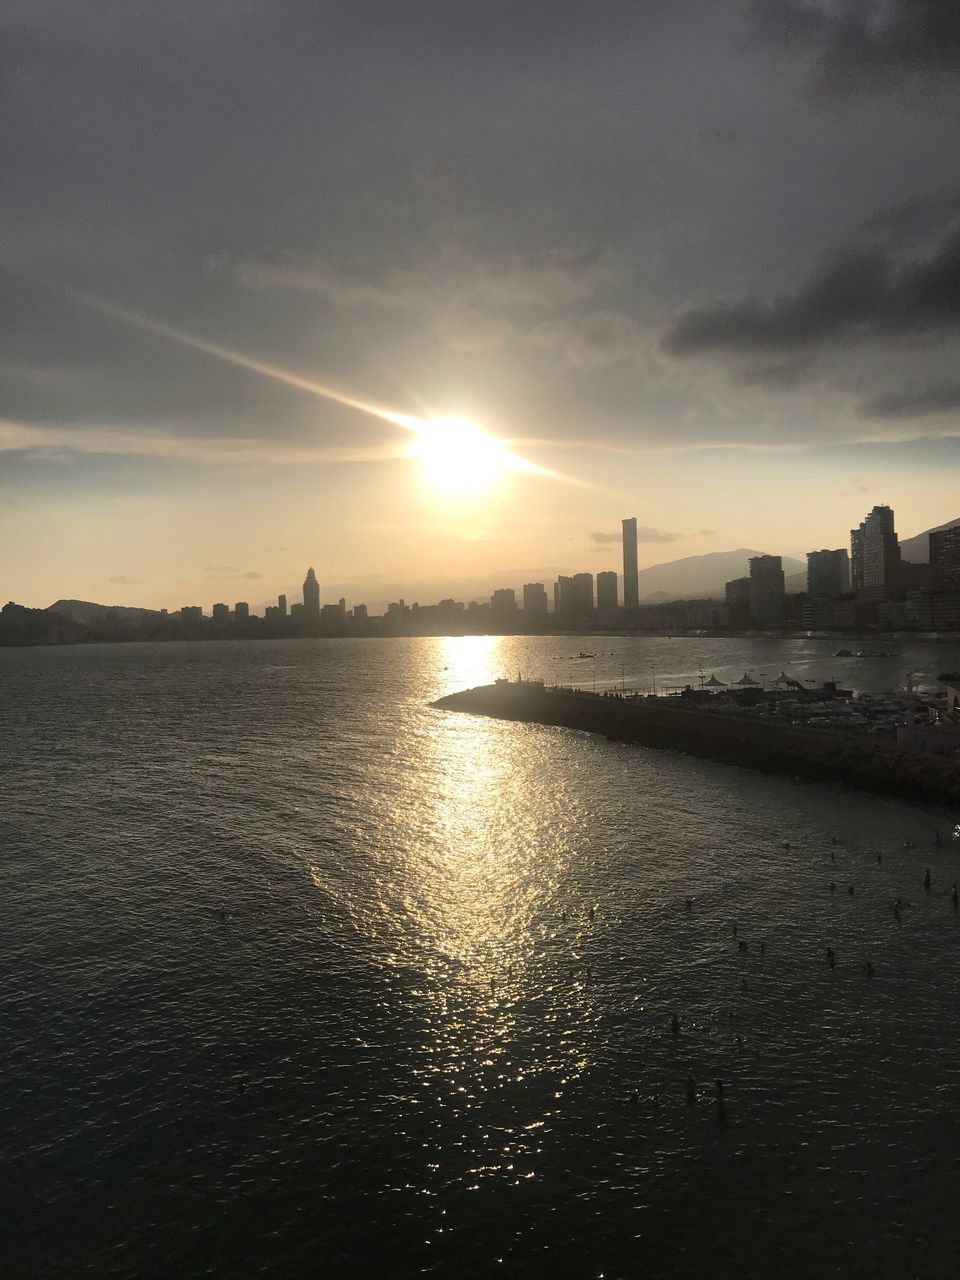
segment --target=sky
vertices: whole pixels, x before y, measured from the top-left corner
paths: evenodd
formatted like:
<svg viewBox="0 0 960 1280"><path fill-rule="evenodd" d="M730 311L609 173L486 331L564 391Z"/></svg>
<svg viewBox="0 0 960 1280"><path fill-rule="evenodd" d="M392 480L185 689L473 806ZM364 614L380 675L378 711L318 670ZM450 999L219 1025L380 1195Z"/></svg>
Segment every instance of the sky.
<svg viewBox="0 0 960 1280"><path fill-rule="evenodd" d="M960 7L937 0L254 0L7 0L0 15L0 147L3 153L0 345L0 597L41 608L60 596L151 607L298 596L306 566L315 565L325 602L465 598L567 572L618 568L620 519L638 517L641 565L739 547L792 555L848 544L849 531L875 503L890 503L903 538L960 515ZM422 423L468 423L503 442L489 476L469 451L444 468L425 466Z"/></svg>

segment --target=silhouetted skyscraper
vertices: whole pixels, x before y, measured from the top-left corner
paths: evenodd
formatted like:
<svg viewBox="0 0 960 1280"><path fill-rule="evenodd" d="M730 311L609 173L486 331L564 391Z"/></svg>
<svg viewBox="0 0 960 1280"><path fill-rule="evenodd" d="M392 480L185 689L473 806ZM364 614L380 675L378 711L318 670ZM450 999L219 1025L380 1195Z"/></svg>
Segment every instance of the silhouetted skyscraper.
<svg viewBox="0 0 960 1280"><path fill-rule="evenodd" d="M303 610L305 618L320 619L320 587L315 574L314 567L309 567L303 586Z"/></svg>
<svg viewBox="0 0 960 1280"><path fill-rule="evenodd" d="M234 614L236 622L244 622L249 620L250 615L249 604L246 602L237 602L234 607Z"/></svg>
<svg viewBox="0 0 960 1280"><path fill-rule="evenodd" d="M850 591L850 570L848 553L845 549L825 550L807 552L807 592L811 597L832 598L843 596Z"/></svg>
<svg viewBox="0 0 960 1280"><path fill-rule="evenodd" d="M278 602L277 609L279 617L287 617L287 598L285 594L280 594L278 597Z"/></svg>
<svg viewBox="0 0 960 1280"><path fill-rule="evenodd" d="M781 621L784 615L785 595L785 580L780 556L761 555L750 559L749 595L750 613L754 621L761 622Z"/></svg>
<svg viewBox="0 0 960 1280"><path fill-rule="evenodd" d="M573 575L573 593L575 604L575 610L578 617L583 617L591 613L594 607L594 578L592 573L583 572Z"/></svg>
<svg viewBox="0 0 960 1280"><path fill-rule="evenodd" d="M638 608L639 600L637 534L637 522L635 517L622 520L623 538L623 586L624 608L629 609Z"/></svg>
<svg viewBox="0 0 960 1280"><path fill-rule="evenodd" d="M894 525L894 513L889 506L881 505L874 507L857 529L851 530L851 566L852 588L862 599L876 601L895 598L900 591L900 549Z"/></svg>
<svg viewBox="0 0 960 1280"><path fill-rule="evenodd" d="M618 606L618 588L617 575L615 571L605 571L598 574L596 579L597 591L597 606L599 610L604 611L616 610Z"/></svg>
<svg viewBox="0 0 960 1280"><path fill-rule="evenodd" d="M523 608L528 620L536 618L545 618L548 611L548 600L546 591L543 583L528 583L523 586Z"/></svg>
<svg viewBox="0 0 960 1280"><path fill-rule="evenodd" d="M229 622L230 614L229 606L225 603L220 602L213 604L211 614L214 622Z"/></svg>
<svg viewBox="0 0 960 1280"><path fill-rule="evenodd" d="M960 525L930 533L929 540L929 554L931 574L931 586L938 591L960 592Z"/></svg>

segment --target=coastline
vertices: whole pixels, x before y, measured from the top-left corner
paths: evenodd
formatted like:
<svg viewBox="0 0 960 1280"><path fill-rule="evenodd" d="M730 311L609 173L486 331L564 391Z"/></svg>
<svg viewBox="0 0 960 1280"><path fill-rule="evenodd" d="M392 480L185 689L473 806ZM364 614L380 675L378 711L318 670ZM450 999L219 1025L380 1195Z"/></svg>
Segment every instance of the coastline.
<svg viewBox="0 0 960 1280"><path fill-rule="evenodd" d="M580 692L548 689L536 684L504 683L473 688L442 697L431 704L433 708L571 729L604 736L609 740L669 750L778 774L855 787L914 802L960 804L960 765L942 757L901 751L894 745L859 736L797 726L783 726L671 705L666 699L621 699Z"/></svg>

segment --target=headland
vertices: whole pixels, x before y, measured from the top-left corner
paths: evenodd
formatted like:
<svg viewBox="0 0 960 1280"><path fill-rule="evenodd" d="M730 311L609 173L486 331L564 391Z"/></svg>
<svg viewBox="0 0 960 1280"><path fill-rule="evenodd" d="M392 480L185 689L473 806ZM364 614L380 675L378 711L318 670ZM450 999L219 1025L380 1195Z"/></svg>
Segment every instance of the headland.
<svg viewBox="0 0 960 1280"><path fill-rule="evenodd" d="M601 734L609 740L681 752L726 763L820 782L859 787L915 802L960 803L960 765L952 758L901 750L895 744L860 735L750 719L685 705L681 698L635 698L548 687L538 682L498 682L445 696L432 704L436 708Z"/></svg>

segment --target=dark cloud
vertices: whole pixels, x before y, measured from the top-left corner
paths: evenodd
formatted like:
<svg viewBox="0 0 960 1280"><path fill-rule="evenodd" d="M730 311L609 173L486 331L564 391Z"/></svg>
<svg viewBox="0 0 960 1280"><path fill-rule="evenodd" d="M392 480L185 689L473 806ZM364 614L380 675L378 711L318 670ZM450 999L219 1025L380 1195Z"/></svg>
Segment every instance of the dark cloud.
<svg viewBox="0 0 960 1280"><path fill-rule="evenodd" d="M917 387L909 387L902 390L883 393L864 402L860 407L860 412L863 417L875 419L904 419L950 413L960 410L960 383Z"/></svg>
<svg viewBox="0 0 960 1280"><path fill-rule="evenodd" d="M598 545L612 544L621 542L622 536L622 532L611 533L599 531L595 532L591 532L589 536L592 542Z"/></svg>
<svg viewBox="0 0 960 1280"><path fill-rule="evenodd" d="M112 584L133 586L140 585L140 581L131 578L124 574L119 574L108 577L108 581Z"/></svg>
<svg viewBox="0 0 960 1280"><path fill-rule="evenodd" d="M954 231L928 256L898 259L879 245L840 253L793 292L765 302L749 298L690 311L679 318L662 340L666 351L678 357L720 352L755 354L799 351L835 341L856 342L933 334L943 336L960 326L960 233Z"/></svg>
<svg viewBox="0 0 960 1280"><path fill-rule="evenodd" d="M761 40L792 53L808 50L814 60L814 89L835 100L859 93L887 93L893 90L921 93L960 77L960 9L955 0L752 0L747 11L751 29Z"/></svg>

